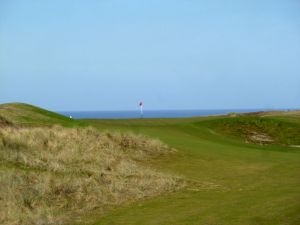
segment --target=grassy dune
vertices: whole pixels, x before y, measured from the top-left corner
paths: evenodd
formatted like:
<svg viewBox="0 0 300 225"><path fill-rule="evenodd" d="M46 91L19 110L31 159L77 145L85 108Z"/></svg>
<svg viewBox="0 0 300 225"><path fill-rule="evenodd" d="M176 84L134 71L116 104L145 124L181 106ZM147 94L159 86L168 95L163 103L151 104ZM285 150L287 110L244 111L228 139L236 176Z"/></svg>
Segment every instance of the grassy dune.
<svg viewBox="0 0 300 225"><path fill-rule="evenodd" d="M158 172L147 166L146 162L155 158L173 154L173 150L156 139L149 139L139 135L105 132L100 132L93 128L65 128L61 126L46 127L36 126L24 127L23 122L21 127L3 122L0 131L0 224L6 225L15 224L58 224L73 223L80 220L81 216L94 211L100 214L109 209L122 204L176 190L183 186L184 182L180 179L165 173ZM55 122L58 117L51 115ZM66 120L60 119L64 124ZM47 125L53 122L49 120Z"/></svg>
<svg viewBox="0 0 300 225"><path fill-rule="evenodd" d="M0 104L0 125L4 123L8 123L20 126L49 126L53 125L58 124L62 125L66 127L81 126L85 126L81 122L69 118L53 112L34 106L28 104L20 103L9 103L5 104Z"/></svg>

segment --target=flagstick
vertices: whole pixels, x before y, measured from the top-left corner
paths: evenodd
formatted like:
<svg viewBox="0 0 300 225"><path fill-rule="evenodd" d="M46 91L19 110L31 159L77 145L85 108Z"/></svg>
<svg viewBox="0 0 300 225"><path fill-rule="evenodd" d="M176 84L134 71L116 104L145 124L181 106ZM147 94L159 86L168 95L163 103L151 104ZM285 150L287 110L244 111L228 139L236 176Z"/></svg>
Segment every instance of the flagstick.
<svg viewBox="0 0 300 225"><path fill-rule="evenodd" d="M143 118L143 105L140 105L140 110L141 118Z"/></svg>

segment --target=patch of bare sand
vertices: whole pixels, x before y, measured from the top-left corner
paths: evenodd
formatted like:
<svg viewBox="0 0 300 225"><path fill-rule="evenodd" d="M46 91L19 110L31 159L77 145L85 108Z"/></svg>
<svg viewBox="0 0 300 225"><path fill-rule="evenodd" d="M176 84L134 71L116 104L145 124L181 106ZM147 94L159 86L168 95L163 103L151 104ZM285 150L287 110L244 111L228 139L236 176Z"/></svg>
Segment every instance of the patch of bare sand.
<svg viewBox="0 0 300 225"><path fill-rule="evenodd" d="M252 142L262 144L269 144L274 143L274 139L272 137L265 133L259 133L255 131L253 131L248 134L250 135L247 135L247 141L245 142Z"/></svg>

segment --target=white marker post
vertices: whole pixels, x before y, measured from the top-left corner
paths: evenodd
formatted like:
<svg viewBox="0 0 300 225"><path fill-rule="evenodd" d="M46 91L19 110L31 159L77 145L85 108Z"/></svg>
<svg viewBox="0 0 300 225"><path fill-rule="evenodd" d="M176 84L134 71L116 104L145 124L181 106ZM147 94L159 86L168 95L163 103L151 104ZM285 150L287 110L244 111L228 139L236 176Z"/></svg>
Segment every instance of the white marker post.
<svg viewBox="0 0 300 225"><path fill-rule="evenodd" d="M142 119L143 117L143 103L142 100L139 104L140 108L140 113Z"/></svg>

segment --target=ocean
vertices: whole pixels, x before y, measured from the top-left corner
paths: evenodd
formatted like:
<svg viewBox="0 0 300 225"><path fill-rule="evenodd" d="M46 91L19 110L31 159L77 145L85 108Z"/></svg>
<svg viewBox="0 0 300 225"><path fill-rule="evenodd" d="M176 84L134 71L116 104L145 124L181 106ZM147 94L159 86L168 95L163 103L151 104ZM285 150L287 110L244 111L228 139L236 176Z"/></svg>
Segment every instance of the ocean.
<svg viewBox="0 0 300 225"><path fill-rule="evenodd" d="M221 109L217 110L144 110L143 118L174 118L193 117L200 116L219 115L231 113L233 112L238 113L261 111L263 111L260 109ZM141 113L138 110L134 111L63 111L57 112L68 117L72 116L72 118L79 119L87 118L104 119L124 119L137 118L141 118Z"/></svg>

